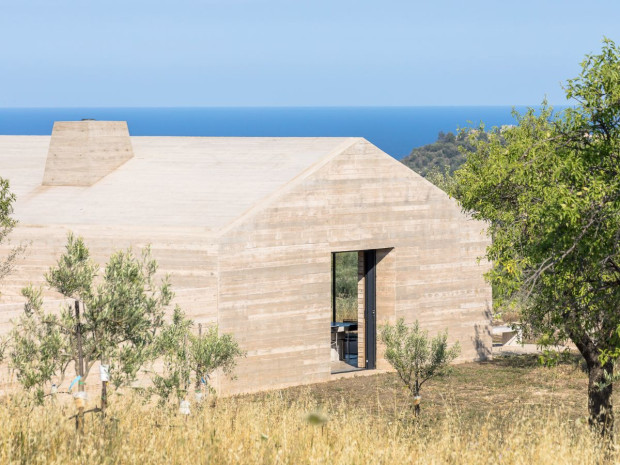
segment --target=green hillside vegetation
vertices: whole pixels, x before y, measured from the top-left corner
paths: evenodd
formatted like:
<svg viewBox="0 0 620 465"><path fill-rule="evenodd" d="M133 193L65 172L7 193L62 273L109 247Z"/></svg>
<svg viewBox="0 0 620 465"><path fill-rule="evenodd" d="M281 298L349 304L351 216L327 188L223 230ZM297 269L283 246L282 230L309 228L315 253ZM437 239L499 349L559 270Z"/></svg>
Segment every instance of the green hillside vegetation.
<svg viewBox="0 0 620 465"><path fill-rule="evenodd" d="M465 159L464 153L462 152L461 147L468 151L474 149L468 142L465 133L455 134L451 132L445 133L441 131L438 135L436 142L420 147L414 148L409 155L402 160L403 163L421 175L426 177L429 172L435 170L442 171L446 170L452 173L461 166Z"/></svg>
<svg viewBox="0 0 620 465"><path fill-rule="evenodd" d="M467 129L469 130L459 131L456 135L451 132L445 133L441 130L438 134L436 142L419 147L413 149L410 154L400 161L424 177L429 178L429 174L444 173L451 175L464 163L466 157L466 153L474 151L475 147L471 142L469 136L473 134L480 141L488 141L488 132L478 129ZM497 132L501 133L511 126L501 126L503 127L491 129L491 132ZM503 142L503 138L499 139Z"/></svg>

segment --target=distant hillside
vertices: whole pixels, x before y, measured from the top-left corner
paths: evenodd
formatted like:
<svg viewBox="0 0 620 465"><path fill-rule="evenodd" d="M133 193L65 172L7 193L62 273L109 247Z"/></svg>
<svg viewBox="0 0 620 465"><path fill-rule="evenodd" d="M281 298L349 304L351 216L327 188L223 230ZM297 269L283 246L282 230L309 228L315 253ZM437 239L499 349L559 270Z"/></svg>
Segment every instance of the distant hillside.
<svg viewBox="0 0 620 465"><path fill-rule="evenodd" d="M431 171L443 172L447 168L450 173L454 172L466 159L459 149L459 147L463 147L468 150L472 150L474 148L467 142L465 134L456 135L451 132L446 133L439 132L436 142L420 147L414 148L410 154L401 160L405 164L418 173L425 177ZM485 133L481 132L481 137L486 137Z"/></svg>

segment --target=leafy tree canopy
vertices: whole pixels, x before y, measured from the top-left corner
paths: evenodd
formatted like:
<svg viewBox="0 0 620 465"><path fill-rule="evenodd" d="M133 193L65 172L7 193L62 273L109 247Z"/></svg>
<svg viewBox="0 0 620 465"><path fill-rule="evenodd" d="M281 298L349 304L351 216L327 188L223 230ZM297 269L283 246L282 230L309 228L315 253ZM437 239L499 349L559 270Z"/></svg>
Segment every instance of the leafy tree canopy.
<svg viewBox="0 0 620 465"><path fill-rule="evenodd" d="M556 115L545 102L538 112L531 110L522 115L515 114L518 125L501 132L490 133L487 140L469 137L472 147L462 168L455 173L455 183L452 193L473 217L485 221L493 241L485 254L494 266L488 275L498 299L507 304L516 304L520 310L525 331L545 336L548 341L572 340L584 357L590 374L589 401L591 423L602 427L602 432L610 432L613 419L610 384L601 385L614 374L613 354L618 354L620 317L620 50L612 41L605 39L601 54L586 57L579 76L566 82L566 96L577 104Z"/></svg>
<svg viewBox="0 0 620 465"><path fill-rule="evenodd" d="M12 217L13 211L13 205L16 199L15 195L10 190L10 185L8 180L0 177L0 243L6 242L9 235L17 224L17 221ZM8 253L5 257L0 257L0 281L11 272L17 258L25 250L25 244L20 244L10 248Z"/></svg>
<svg viewBox="0 0 620 465"><path fill-rule="evenodd" d="M224 374L234 377L233 372L239 357L244 357L245 353L231 334L220 334L217 325L208 326L203 334L201 324L197 335L191 331L194 322L187 319L180 308L176 307L174 311L172 321L164 326L156 342L157 353L163 358L163 372L155 374L153 378L154 392L160 396L162 403L174 395L180 400L185 399L193 380L197 393L201 393L204 386L209 392L214 390L209 383L210 377L216 370L220 370Z"/></svg>

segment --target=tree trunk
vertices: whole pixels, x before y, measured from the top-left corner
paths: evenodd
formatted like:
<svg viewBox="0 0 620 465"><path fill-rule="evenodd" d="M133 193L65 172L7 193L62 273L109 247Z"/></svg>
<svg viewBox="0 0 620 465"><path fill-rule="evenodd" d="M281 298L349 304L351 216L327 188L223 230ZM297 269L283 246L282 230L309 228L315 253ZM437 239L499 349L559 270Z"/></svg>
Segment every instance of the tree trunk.
<svg viewBox="0 0 620 465"><path fill-rule="evenodd" d="M99 361L100 365L99 372L100 370L101 392L101 413L104 418L108 404L108 393L107 391L109 375L109 359L105 351L100 357Z"/></svg>
<svg viewBox="0 0 620 465"><path fill-rule="evenodd" d="M82 330L80 318L80 314L79 301L75 300L76 333L77 337L78 361L78 374L81 378L78 382L78 391L80 394L85 392L85 383L84 362L82 348ZM84 411L85 399L80 399L79 401L78 412L76 416L76 430L81 434L83 434L84 428Z"/></svg>
<svg viewBox="0 0 620 465"><path fill-rule="evenodd" d="M196 367L196 372L195 389L196 393L201 392L201 378L202 368L200 363L198 363ZM200 343L202 344L202 324L198 324L198 334Z"/></svg>
<svg viewBox="0 0 620 465"><path fill-rule="evenodd" d="M599 385L605 381L606 375L613 376L613 362L602 365L599 359L600 350L588 336L585 332L578 332L574 330L569 331L570 337L586 361L589 376L588 395L589 425L602 436L613 439L614 419L612 401L612 395L613 385L611 384L601 389Z"/></svg>
<svg viewBox="0 0 620 465"><path fill-rule="evenodd" d="M609 437L613 437L614 420L612 400L612 395L613 385L610 384L601 389L598 384L605 382L605 374L613 375L613 363L607 363L603 367L597 359L596 363L588 364L588 372L589 376L588 393L589 424L603 436Z"/></svg>
<svg viewBox="0 0 620 465"><path fill-rule="evenodd" d="M419 416L421 409L419 402L415 404L415 398L419 396L420 390L419 380L417 379L416 378L415 385L414 408L414 415L415 417Z"/></svg>
<svg viewBox="0 0 620 465"><path fill-rule="evenodd" d="M102 413L105 417L105 411L107 407L107 381L102 381L101 396L101 407Z"/></svg>

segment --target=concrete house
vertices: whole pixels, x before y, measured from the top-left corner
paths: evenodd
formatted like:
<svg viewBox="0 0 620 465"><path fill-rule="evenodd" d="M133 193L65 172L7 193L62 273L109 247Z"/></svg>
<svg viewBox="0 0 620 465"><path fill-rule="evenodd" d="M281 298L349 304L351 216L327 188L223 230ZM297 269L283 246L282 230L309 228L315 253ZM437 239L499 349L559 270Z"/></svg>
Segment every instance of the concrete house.
<svg viewBox="0 0 620 465"><path fill-rule="evenodd" d="M43 275L61 254L69 230L84 237L95 259L103 265L112 251L131 246L136 249L150 244L162 272L170 274L177 302L196 323L217 323L222 332L233 333L248 356L238 364L235 380L217 378L216 387L225 394L330 380L335 364L347 362L351 369L387 368L377 336L379 325L403 317L408 323L417 320L432 333L448 328L450 341L461 341L461 361L474 360L488 355L491 342L488 326L491 291L482 276L488 265L476 259L483 255L488 240L481 224L462 214L456 202L430 183L362 138L260 138L130 137L125 122L83 121L56 123L51 136L0 136L0 176L8 179L17 198L14 215L19 221L11 240L30 242L15 271L2 282L0 301L0 333L8 332L10 319L18 315L24 303L19 290L28 283L43 284ZM358 304L356 321L333 321L334 253L358 252ZM48 291L45 305L57 307L59 296Z"/></svg>

